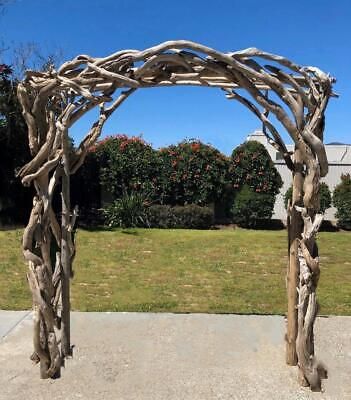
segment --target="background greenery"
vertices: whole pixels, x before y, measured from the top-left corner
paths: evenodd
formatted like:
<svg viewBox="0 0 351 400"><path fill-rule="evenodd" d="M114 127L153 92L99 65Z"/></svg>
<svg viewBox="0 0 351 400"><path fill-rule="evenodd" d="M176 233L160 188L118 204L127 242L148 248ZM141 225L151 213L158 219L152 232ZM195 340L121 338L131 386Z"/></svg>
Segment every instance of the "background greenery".
<svg viewBox="0 0 351 400"><path fill-rule="evenodd" d="M351 174L345 174L341 176L341 181L336 187L334 191L333 202L337 210L336 216L338 219L338 226L341 228L351 230Z"/></svg>
<svg viewBox="0 0 351 400"><path fill-rule="evenodd" d="M16 90L17 82L12 76L12 70L8 65L0 64L0 224L18 223L23 221L28 218L30 209L32 205L32 200L33 190L30 188L23 188L20 180L16 178L16 170L21 167L30 160L30 155L27 136L27 129L21 113L21 109L16 96Z"/></svg>
<svg viewBox="0 0 351 400"><path fill-rule="evenodd" d="M282 184L282 180L264 146L256 141L245 142L234 150L231 157L227 157L213 147L198 140L192 139L156 151L139 137L128 137L124 135L114 135L104 139L92 147L86 163L78 172L77 187L83 187L76 199L73 191L73 201L82 205L84 217L85 210L97 207L98 199L96 193L106 193L102 202L106 201L106 194L111 204L104 211L105 220L108 226L121 226L125 227L140 226L166 227L171 228L175 226L191 228L198 226L205 228L211 227L201 217L207 210L202 211L194 206L208 207L213 210L212 221L224 223L233 222L241 226L252 228L261 225L271 218L276 196ZM168 217L157 223L155 219L157 215L166 217L166 210L179 214L183 214L179 223ZM195 223L185 216L189 210L179 208L193 205ZM171 209L150 207L150 205L159 205L176 207ZM147 221L146 214L152 214L152 225ZM96 182L101 185L98 189Z"/></svg>
<svg viewBox="0 0 351 400"><path fill-rule="evenodd" d="M319 194L320 198L320 211L323 213L329 208L332 206L332 197L331 192L327 184L323 182L322 182L320 186L320 190ZM292 200L292 186L290 186L288 190L286 192L284 196L284 200L285 208L287 209L289 199L291 202Z"/></svg>
<svg viewBox="0 0 351 400"><path fill-rule="evenodd" d="M282 184L282 180L264 146L255 141L246 142L234 149L231 157L227 157L215 148L196 139L192 139L158 150L154 149L140 137L129 137L125 135L113 135L102 140L91 148L85 163L78 173L72 177L72 203L80 206L80 223L84 222L88 226L97 226L104 222L111 226L138 226L148 211L143 209L134 200L134 210L127 196L142 199L141 206L160 205L176 206L177 213L182 221L175 226L190 227L198 226L207 227L202 217L207 213L207 209L195 213L200 220L187 224L189 211L178 208L187 205L196 205L212 209L215 223L234 223L248 228L262 227L271 217L276 196ZM0 63L0 225L19 223L26 223L30 211L33 188L23 188L15 172L31 159L27 144L27 131L16 96L17 81L10 67ZM338 210L339 226L344 229L351 229L350 201L351 186L344 178L334 197L334 203ZM330 192L321 186L321 210L330 205ZM173 227L172 223L167 225L166 220L155 222L155 212L152 226ZM54 209L59 213L60 194L56 193L54 197ZM54 64L49 58L42 68L47 69ZM98 210L105 207L103 216ZM151 226L148 222L142 226Z"/></svg>

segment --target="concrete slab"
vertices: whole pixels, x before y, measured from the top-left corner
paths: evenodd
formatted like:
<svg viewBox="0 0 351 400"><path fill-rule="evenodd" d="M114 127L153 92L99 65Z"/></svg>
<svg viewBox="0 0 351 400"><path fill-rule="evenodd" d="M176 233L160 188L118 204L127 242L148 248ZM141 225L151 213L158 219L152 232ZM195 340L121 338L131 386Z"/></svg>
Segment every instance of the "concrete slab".
<svg viewBox="0 0 351 400"><path fill-rule="evenodd" d="M30 315L31 311L12 311L0 310L0 340L11 332L23 319L28 317Z"/></svg>
<svg viewBox="0 0 351 400"><path fill-rule="evenodd" d="M209 315L205 314L97 313L72 313L72 342L75 346L73 358L68 360L59 380L39 380L39 366L32 366L29 357L32 347L32 322L26 318L0 342L0 400L36 399L137 400L231 400L250 399L261 400L351 400L351 317L319 318L316 324L316 352L329 368L329 379L324 382L325 393L311 393L308 389L299 387L297 383L297 368L286 366L284 360L284 344L285 323L283 317L273 316Z"/></svg>

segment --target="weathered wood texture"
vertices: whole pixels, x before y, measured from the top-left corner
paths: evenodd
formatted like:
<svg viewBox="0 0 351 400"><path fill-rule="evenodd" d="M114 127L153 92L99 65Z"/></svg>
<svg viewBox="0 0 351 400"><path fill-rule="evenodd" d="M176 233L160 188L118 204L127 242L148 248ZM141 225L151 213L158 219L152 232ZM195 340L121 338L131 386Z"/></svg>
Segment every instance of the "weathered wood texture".
<svg viewBox="0 0 351 400"><path fill-rule="evenodd" d="M288 290L287 363L298 364L305 381L314 389L318 387L319 368L314 360L313 337L313 325L316 309L315 296L319 273L314 237L317 227L319 204L319 180L328 172L328 163L323 143L324 113L332 91L334 79L317 68L300 66L283 57L252 48L234 52L224 53L190 41L180 40L166 42L145 50L122 50L102 59L81 55L65 63L58 69L45 72L27 71L25 79L18 86L18 95L28 127L29 146L33 159L18 172L24 185L34 184L37 192L29 222L23 237L23 252L29 266L28 279L32 293L35 312L33 359L41 362L42 377L51 377L59 372L62 358L69 353L69 274L75 250L74 246L73 227L76 215L70 211L69 190L69 178L82 164L89 148L99 137L106 120L133 92L140 88L187 85L221 88L227 98L237 100L262 121L268 141L281 152L294 177L294 197L290 208ZM99 116L77 149L67 149L67 135L70 127L94 107L99 107ZM288 152L278 128L268 117L273 114L279 126L287 131L296 146L295 157ZM60 223L52 207L52 196L59 183L62 191L62 217ZM302 232L301 212L307 225L306 212L314 228L312 233ZM61 328L61 318L63 329L60 349L56 335ZM297 290L299 290L299 304L297 313ZM268 92L274 92L274 97L268 98Z"/></svg>
<svg viewBox="0 0 351 400"><path fill-rule="evenodd" d="M298 294L297 290L298 284L299 271L298 246L302 231L302 218L294 206L303 204L302 200L303 196L303 164L299 149L295 148L294 155L293 182L293 193L291 203L289 203L287 212L288 214L288 260L287 283L288 310L287 317L286 352L286 361L288 365L297 365L298 360L296 350L297 326L297 306Z"/></svg>

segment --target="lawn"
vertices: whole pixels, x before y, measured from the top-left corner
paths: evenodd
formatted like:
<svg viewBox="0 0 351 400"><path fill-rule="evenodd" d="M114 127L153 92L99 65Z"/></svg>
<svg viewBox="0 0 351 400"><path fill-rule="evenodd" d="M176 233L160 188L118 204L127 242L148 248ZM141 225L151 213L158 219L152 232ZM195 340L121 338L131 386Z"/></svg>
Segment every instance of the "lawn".
<svg viewBox="0 0 351 400"><path fill-rule="evenodd" d="M199 231L191 230L136 230L88 231L80 229L77 234L77 256L74 264L75 276L72 282L72 310L91 311L144 311L283 314L286 310L285 277L287 258L286 231L259 231L235 229ZM319 236L321 255L321 275L318 297L321 305L320 314L351 315L351 232L321 232ZM20 246L22 229L0 231L0 309L27 309L31 307L31 296L27 286L25 275L26 267L22 258Z"/></svg>

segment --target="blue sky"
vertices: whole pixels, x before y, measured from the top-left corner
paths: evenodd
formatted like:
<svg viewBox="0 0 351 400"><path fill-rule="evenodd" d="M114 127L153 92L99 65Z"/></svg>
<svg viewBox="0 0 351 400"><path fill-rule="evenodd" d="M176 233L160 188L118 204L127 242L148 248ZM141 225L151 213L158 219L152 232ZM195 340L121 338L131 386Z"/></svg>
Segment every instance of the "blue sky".
<svg viewBox="0 0 351 400"><path fill-rule="evenodd" d="M253 46L287 57L302 65L314 65L338 78L334 90L340 94L340 99L331 99L327 114L325 141L351 142L351 125L349 119L351 108L351 3L347 0L272 1L202 0L151 1L105 0L15 0L7 6L6 11L0 18L0 37L10 49L27 42L36 42L45 55L63 50L64 61L80 54L89 54L93 56L104 56L121 49L143 49L170 39L190 39L223 51L233 51ZM198 138L215 146L227 154L246 138L247 134L260 127L256 118L240 105L225 99L221 90L210 88L172 87L139 90L124 103L106 125L104 134L125 133L129 135L141 135L156 147L178 142L185 138ZM85 135L93 116L83 120L70 132L77 142ZM11 49L3 55L4 61L11 59Z"/></svg>

